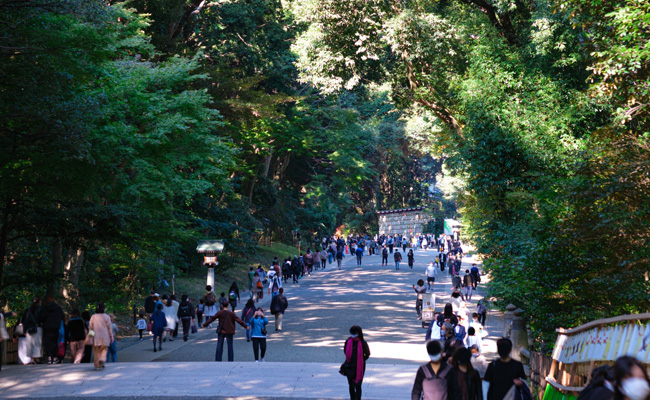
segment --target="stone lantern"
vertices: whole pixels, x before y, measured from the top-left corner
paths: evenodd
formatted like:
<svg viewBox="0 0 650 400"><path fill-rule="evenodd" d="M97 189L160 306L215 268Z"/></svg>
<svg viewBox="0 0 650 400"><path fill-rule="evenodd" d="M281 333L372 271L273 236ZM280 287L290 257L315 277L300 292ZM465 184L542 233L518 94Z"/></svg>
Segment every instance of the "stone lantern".
<svg viewBox="0 0 650 400"><path fill-rule="evenodd" d="M223 252L224 248L224 242L221 240L200 240L196 250L198 254L203 254L203 265L208 267L207 276L207 280L206 285L211 285L214 289L214 268L218 265L217 254Z"/></svg>

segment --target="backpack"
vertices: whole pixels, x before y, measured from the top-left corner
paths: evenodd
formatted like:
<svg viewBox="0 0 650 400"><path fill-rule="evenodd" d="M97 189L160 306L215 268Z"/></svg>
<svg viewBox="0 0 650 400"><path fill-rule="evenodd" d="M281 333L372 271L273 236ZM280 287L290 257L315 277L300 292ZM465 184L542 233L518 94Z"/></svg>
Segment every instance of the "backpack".
<svg viewBox="0 0 650 400"><path fill-rule="evenodd" d="M438 371L438 374L435 378L428 369L427 364L420 367L424 371L425 378L422 383L423 395L423 400L447 400L448 396L446 375L450 372L451 368L448 364L443 371Z"/></svg>
<svg viewBox="0 0 650 400"><path fill-rule="evenodd" d="M229 295L229 299L232 300L236 300L237 298L237 296L234 290L232 291L230 291Z"/></svg>
<svg viewBox="0 0 650 400"><path fill-rule="evenodd" d="M216 303L216 298L213 292L210 292L206 294L205 299L205 305L210 307L215 305Z"/></svg>
<svg viewBox="0 0 650 400"><path fill-rule="evenodd" d="M187 305L182 306L179 311L180 311L180 316L181 318L186 317L191 317L191 311L188 303Z"/></svg>
<svg viewBox="0 0 650 400"><path fill-rule="evenodd" d="M276 277L274 277L272 287L272 291L275 292L279 291L279 287L278 278Z"/></svg>

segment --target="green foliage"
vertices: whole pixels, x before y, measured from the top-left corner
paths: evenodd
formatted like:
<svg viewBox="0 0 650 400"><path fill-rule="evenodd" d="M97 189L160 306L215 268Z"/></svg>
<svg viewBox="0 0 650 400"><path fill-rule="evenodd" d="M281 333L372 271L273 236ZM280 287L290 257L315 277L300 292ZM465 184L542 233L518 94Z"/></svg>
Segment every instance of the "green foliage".
<svg viewBox="0 0 650 400"><path fill-rule="evenodd" d="M362 44L380 60L380 68L369 61L355 44L362 28L356 13L334 1L326 16L311 8L313 1L301 1L309 27L296 42L302 79L330 93L371 82L386 88L402 111L403 131L399 135L417 142L412 149L444 160L445 168L433 169L434 176L448 169L457 181L451 184L448 173L432 179L438 189L457 194L467 237L475 243L491 276L490 291L500 304L513 303L525 309L540 348L553 343L555 329L614 314L646 311L649 289L647 278L647 250L648 205L641 202L647 186L648 128L648 63L647 42L649 6L644 2L563 1L559 2L488 2L468 0L461 2L412 1L386 4L366 2L358 7L371 18L373 34ZM400 178L409 177L407 161L390 166ZM391 189L390 177L382 182L382 194L401 195ZM445 202L436 202L431 210L445 216Z"/></svg>

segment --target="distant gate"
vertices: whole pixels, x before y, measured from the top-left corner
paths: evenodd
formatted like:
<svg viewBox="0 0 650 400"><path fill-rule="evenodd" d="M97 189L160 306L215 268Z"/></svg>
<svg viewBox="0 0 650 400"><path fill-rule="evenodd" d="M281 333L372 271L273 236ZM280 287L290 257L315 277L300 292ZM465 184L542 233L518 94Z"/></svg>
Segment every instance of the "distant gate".
<svg viewBox="0 0 650 400"><path fill-rule="evenodd" d="M415 207L413 208L409 208L390 210L379 211L379 234L392 235L398 235L413 236L422 232L422 225L428 221L429 217L424 207Z"/></svg>

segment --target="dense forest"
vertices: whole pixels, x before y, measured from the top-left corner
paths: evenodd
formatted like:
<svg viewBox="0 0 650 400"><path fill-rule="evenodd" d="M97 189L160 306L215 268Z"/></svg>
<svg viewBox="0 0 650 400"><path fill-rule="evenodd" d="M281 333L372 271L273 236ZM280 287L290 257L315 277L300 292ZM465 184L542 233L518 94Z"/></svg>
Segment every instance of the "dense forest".
<svg viewBox="0 0 650 400"><path fill-rule="evenodd" d="M557 326L571 326L597 317L647 310L649 293L650 181L650 4L643 1L547 0L143 0L101 2L88 0L0 0L0 285L3 301L22 302L35 292L59 293L62 298L90 302L107 297L124 304L172 265L187 270L197 265L193 250L199 237L224 238L230 255L253 251L260 238L291 242L299 232L304 240L331 234L342 225L347 232L375 232L377 209L426 205L434 218L462 214L466 239L474 243L492 277L491 292L499 304L512 303L524 309L538 344L547 343Z"/></svg>

